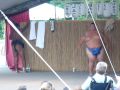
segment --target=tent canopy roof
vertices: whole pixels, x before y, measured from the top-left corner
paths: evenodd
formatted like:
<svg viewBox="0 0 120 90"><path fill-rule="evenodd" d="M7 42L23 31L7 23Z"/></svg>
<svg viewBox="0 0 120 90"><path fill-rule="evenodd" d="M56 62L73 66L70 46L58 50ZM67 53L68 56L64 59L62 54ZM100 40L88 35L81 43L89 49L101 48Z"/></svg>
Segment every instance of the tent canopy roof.
<svg viewBox="0 0 120 90"><path fill-rule="evenodd" d="M10 15L17 13L19 13L23 11L28 10L28 9L43 3L51 1L52 0L0 0L0 10L3 10L5 14ZM2 17L1 13L0 15L0 19Z"/></svg>
<svg viewBox="0 0 120 90"><path fill-rule="evenodd" d="M28 0L0 0L0 8L1 10L5 10L16 5L18 5L27 1L30 1Z"/></svg>

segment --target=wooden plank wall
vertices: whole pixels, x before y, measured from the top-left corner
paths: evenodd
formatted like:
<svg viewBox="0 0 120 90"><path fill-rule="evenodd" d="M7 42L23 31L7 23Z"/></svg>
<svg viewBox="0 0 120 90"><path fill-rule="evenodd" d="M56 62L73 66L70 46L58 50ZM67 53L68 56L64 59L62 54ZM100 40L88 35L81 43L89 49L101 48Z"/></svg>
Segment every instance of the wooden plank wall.
<svg viewBox="0 0 120 90"><path fill-rule="evenodd" d="M37 50L43 57L52 67L54 70L59 71L72 71L73 67L74 67L81 71L87 71L88 69L88 59L85 52L85 45L82 46L82 48L78 49L77 46L80 36L84 35L88 27L88 24L91 22L89 21L59 21L55 23L55 31L53 32L50 31L50 25L48 21L46 24L45 42L45 47L42 51L40 48L35 47L35 40L30 42ZM108 43L112 45L113 48L111 53L110 51L109 53L116 71L120 71L119 69L120 63L120 50L119 52L120 44L120 38L119 40L120 32L120 21L116 21L115 24L115 30L108 33L110 36L112 44L110 43ZM27 65L29 64L31 68L31 70L36 71L49 71L49 69L38 57L26 44L25 53L26 61ZM99 30L103 30L105 23L105 21L97 21L97 23ZM25 36L28 38L29 36L29 27ZM109 70L111 70L111 66L109 64ZM105 59L108 63L109 63L107 59Z"/></svg>

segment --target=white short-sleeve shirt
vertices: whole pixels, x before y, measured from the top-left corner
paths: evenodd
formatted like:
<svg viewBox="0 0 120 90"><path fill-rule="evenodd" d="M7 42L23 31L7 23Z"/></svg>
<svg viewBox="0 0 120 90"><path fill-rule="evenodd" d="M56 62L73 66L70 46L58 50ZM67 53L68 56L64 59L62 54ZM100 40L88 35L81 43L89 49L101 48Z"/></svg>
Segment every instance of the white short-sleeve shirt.
<svg viewBox="0 0 120 90"><path fill-rule="evenodd" d="M97 73L93 76L93 77L97 83L104 83L105 79L105 75L101 75ZM82 85L82 87L81 85L82 90L89 90L90 85L92 78L90 77L88 77ZM113 77L107 76L107 81L105 82L109 82L111 79L113 82L113 87L117 88L116 87L116 85L113 79L111 78Z"/></svg>

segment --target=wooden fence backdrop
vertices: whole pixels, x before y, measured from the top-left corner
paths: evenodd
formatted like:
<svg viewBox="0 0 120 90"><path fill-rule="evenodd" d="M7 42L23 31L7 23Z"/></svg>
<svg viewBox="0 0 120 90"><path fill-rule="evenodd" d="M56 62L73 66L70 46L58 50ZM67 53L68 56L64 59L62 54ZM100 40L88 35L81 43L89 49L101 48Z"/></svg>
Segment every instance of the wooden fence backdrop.
<svg viewBox="0 0 120 90"><path fill-rule="evenodd" d="M88 23L89 25L90 21L57 21L55 24L55 31L53 32L50 31L50 23L48 22L46 22L45 42L45 47L43 50L39 48L35 47L35 40L30 42L37 50L49 64L54 70L59 71L72 71L73 68L75 68L80 71L88 71L88 59L85 52L85 44L79 49L77 46L80 38L88 29ZM109 37L110 35L111 43L108 44L113 46L111 52L109 49L109 52L111 59L116 71L120 71L119 66L120 68L120 49L119 51L120 45L120 37L119 39L120 33L120 21L116 21L114 30L108 33ZM41 61L35 53L31 50L27 44L26 43L25 50L26 65L30 65L30 67L32 71L50 71L48 67ZM105 25L105 21L101 20L100 21L96 21L98 26L99 30L103 30ZM25 35L27 38L28 40L29 34L29 27ZM106 57L105 61L107 61L109 65L109 70L112 71L111 67Z"/></svg>

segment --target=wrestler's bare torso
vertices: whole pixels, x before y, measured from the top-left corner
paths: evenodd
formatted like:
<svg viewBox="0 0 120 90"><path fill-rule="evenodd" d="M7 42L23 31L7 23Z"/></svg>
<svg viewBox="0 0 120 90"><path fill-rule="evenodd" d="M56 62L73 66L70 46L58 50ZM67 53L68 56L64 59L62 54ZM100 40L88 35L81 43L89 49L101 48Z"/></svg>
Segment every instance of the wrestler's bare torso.
<svg viewBox="0 0 120 90"><path fill-rule="evenodd" d="M91 30L87 32L86 31L85 38L85 42L88 48L98 48L102 46L102 44L99 36L96 30Z"/></svg>

